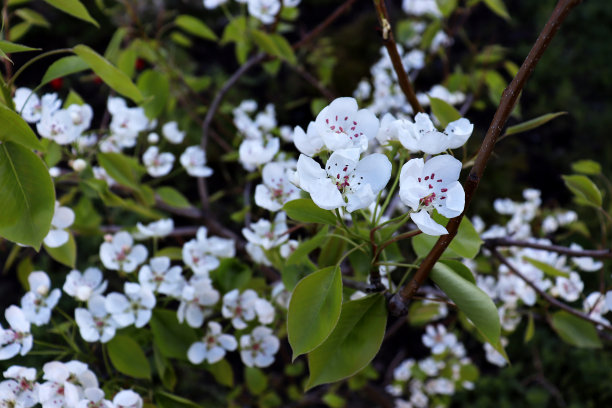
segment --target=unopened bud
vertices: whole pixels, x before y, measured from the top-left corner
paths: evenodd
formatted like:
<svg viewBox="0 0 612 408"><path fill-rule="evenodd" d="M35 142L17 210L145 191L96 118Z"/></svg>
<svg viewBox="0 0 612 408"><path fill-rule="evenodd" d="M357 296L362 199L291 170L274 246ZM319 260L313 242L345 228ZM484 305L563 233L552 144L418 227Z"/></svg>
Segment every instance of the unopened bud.
<svg viewBox="0 0 612 408"><path fill-rule="evenodd" d="M159 139L159 135L157 133L153 132L148 135L147 139L149 143L154 144L158 143Z"/></svg>
<svg viewBox="0 0 612 408"><path fill-rule="evenodd" d="M87 165L86 161L80 158L75 160L71 163L72 167L75 171L79 172L85 169Z"/></svg>

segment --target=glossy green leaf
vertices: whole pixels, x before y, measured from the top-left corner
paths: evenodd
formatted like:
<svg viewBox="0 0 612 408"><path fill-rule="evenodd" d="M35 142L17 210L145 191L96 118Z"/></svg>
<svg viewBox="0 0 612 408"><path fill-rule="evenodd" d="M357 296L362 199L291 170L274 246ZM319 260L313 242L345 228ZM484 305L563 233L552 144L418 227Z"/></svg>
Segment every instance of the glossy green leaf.
<svg viewBox="0 0 612 408"><path fill-rule="evenodd" d="M182 29L187 32L191 34L207 40L217 41L219 39L214 32L203 22L197 18L192 16L186 15L179 15L175 20L175 24Z"/></svg>
<svg viewBox="0 0 612 408"><path fill-rule="evenodd" d="M291 219L301 222L327 224L336 226L336 216L331 211L325 210L319 207L310 199L298 199L287 202L283 207L283 209Z"/></svg>
<svg viewBox="0 0 612 408"><path fill-rule="evenodd" d="M46 167L41 159L29 149L11 141L0 143L0 209L0 236L12 241L31 246L38 250L43 240L50 228L55 206L55 192L53 183Z"/></svg>
<svg viewBox="0 0 612 408"><path fill-rule="evenodd" d="M120 51L118 56L116 65L118 69L124 73L130 79L134 77L136 66L137 54L135 50L131 47Z"/></svg>
<svg viewBox="0 0 612 408"><path fill-rule="evenodd" d="M285 265L290 265L302 263L307 259L308 255L314 250L320 247L327 238L328 231L328 227L325 226L313 237L305 241L301 242L295 250L289 256L285 261Z"/></svg>
<svg viewBox="0 0 612 408"><path fill-rule="evenodd" d="M84 5L78 0L43 0L46 2L56 8L72 16L82 20L90 23L99 28L99 25L91 16Z"/></svg>
<svg viewBox="0 0 612 408"><path fill-rule="evenodd" d="M28 279L30 273L34 271L34 266L30 257L25 257L17 266L17 277L25 292L30 291L30 287ZM11 252L18 254L21 247L15 244ZM4 272L8 271L8 267L4 264Z"/></svg>
<svg viewBox="0 0 612 408"><path fill-rule="evenodd" d="M63 77L75 73L87 70L89 68L88 64L79 57L73 55L61 58L52 63L48 68L41 81L41 85L47 84L54 79Z"/></svg>
<svg viewBox="0 0 612 408"><path fill-rule="evenodd" d="M298 264L283 265L281 269L281 278L286 290L292 292L295 287L299 281L310 274L314 272L318 269L314 263L309 261Z"/></svg>
<svg viewBox="0 0 612 408"><path fill-rule="evenodd" d="M198 337L193 329L185 323L178 323L176 310L154 309L150 324L154 342L157 346L162 354L167 357L187 360L187 351L194 342L198 341Z"/></svg>
<svg viewBox="0 0 612 408"><path fill-rule="evenodd" d="M461 118L461 114L451 105L445 101L441 99L429 96L431 107L432 112L439 121L442 127L446 127L449 123Z"/></svg>
<svg viewBox="0 0 612 408"><path fill-rule="evenodd" d="M506 81L502 75L498 72L494 70L488 70L484 72L484 79L487 86L490 100L494 103L499 104L502 95L507 85Z"/></svg>
<svg viewBox="0 0 612 408"><path fill-rule="evenodd" d="M164 247L155 253L155 256L158 257L164 256L169 258L172 260L182 260L182 248L180 247Z"/></svg>
<svg viewBox="0 0 612 408"><path fill-rule="evenodd" d="M579 161L572 163L572 170L577 173L580 173L588 175L596 175L601 174L601 166L598 162L591 160L579 160Z"/></svg>
<svg viewBox="0 0 612 408"><path fill-rule="evenodd" d="M436 302L425 303L421 301L415 301L410 304L408 315L408 320L411 326L422 326L440 317L440 310L441 304Z"/></svg>
<svg viewBox="0 0 612 408"><path fill-rule="evenodd" d="M456 8L457 6L458 0L436 0L437 5L440 11L444 17L448 18L453 12Z"/></svg>
<svg viewBox="0 0 612 408"><path fill-rule="evenodd" d="M246 17L240 16L230 21L225 27L221 40L221 45L228 44L226 43L232 42L241 43L245 38L245 33L247 29L247 22Z"/></svg>
<svg viewBox="0 0 612 408"><path fill-rule="evenodd" d="M306 390L320 384L335 382L354 375L368 365L379 351L384 336L387 319L387 311L385 297L379 293L356 300L347 302L343 305L341 315L335 328L323 344L311 352L308 357L310 376L306 385Z"/></svg>
<svg viewBox="0 0 612 408"><path fill-rule="evenodd" d="M602 344L597 333L597 331L593 324L586 321L565 311L558 311L552 315L551 323L553 328L564 341L575 346L582 348L590 348L597 349L602 348Z"/></svg>
<svg viewBox="0 0 612 408"><path fill-rule="evenodd" d="M482 240L467 217L464 217L461 222L456 236L444 252L442 257L449 258L474 258L478 253L482 244ZM419 257L425 257L433 247L438 239L438 237L423 234L419 234L412 239L413 248ZM448 221L446 218L434 212L433 219L441 225L446 225Z"/></svg>
<svg viewBox="0 0 612 408"><path fill-rule="evenodd" d="M250 267L240 261L236 258L225 258L220 261L219 267L210 273L212 278L215 283L215 287L218 287L224 294L234 289L244 289L249 282L252 276L252 271Z"/></svg>
<svg viewBox="0 0 612 408"><path fill-rule="evenodd" d="M177 190L171 187L167 186L162 186L164 187L156 188L155 192L163 202L173 207L178 208L190 208L191 204L185 196Z"/></svg>
<svg viewBox="0 0 612 408"><path fill-rule="evenodd" d="M7 54L23 52L37 51L42 50L39 48L34 48L19 44L11 42L4 40L0 40L0 50Z"/></svg>
<svg viewBox="0 0 612 408"><path fill-rule="evenodd" d="M256 367L251 367L245 366L244 370L244 374L246 382L247 387L252 395L259 395L265 391L268 386L268 379L263 371Z"/></svg>
<svg viewBox="0 0 612 408"><path fill-rule="evenodd" d="M59 247L51 248L44 244L43 245L46 251L52 258L58 262L71 268L75 268L76 259L77 251L76 244L72 233L69 233L69 240L63 245Z"/></svg>
<svg viewBox="0 0 612 408"><path fill-rule="evenodd" d="M508 127L502 137L505 137L514 134L522 133L536 128L560 116L568 114L565 112L557 112L543 115L519 124Z"/></svg>
<svg viewBox="0 0 612 408"><path fill-rule="evenodd" d="M483 0L483 1L487 6L490 9L496 14L501 17L509 21L510 17L510 16L506 7L503 0Z"/></svg>
<svg viewBox="0 0 612 408"><path fill-rule="evenodd" d="M278 34L271 34L258 30L252 30L251 34L254 41L260 48L264 52L272 56L278 57L292 64L297 62L294 52L287 40L282 36Z"/></svg>
<svg viewBox="0 0 612 408"><path fill-rule="evenodd" d="M193 44L190 38L177 31L173 31L170 35L170 39L177 44L183 47L187 48L191 48Z"/></svg>
<svg viewBox="0 0 612 408"><path fill-rule="evenodd" d="M499 343L501 328L497 309L490 297L474 284L456 273L449 267L441 263L436 263L430 275L430 277L471 321L483 335L493 346Z"/></svg>
<svg viewBox="0 0 612 408"><path fill-rule="evenodd" d="M26 21L23 21L10 27L10 37L12 41L17 41L26 34L32 26L32 24Z"/></svg>
<svg viewBox="0 0 612 408"><path fill-rule="evenodd" d="M2 124L0 127L0 142L14 142L27 148L41 151L45 150L38 138L34 133L31 128L20 115L4 106L0 104L0 123Z"/></svg>
<svg viewBox="0 0 612 408"><path fill-rule="evenodd" d="M108 350L108 354L113 365L118 371L133 378L146 379L151 379L151 368L147 358L139 344L129 336L120 334L116 334L107 344Z"/></svg>
<svg viewBox="0 0 612 408"><path fill-rule="evenodd" d="M535 333L535 328L533 314L529 313L527 325L524 336L524 342L525 344L529 342L533 337Z"/></svg>
<svg viewBox="0 0 612 408"><path fill-rule="evenodd" d="M64 109L67 108L72 105L77 105L81 106L85 104L85 102L81 96L78 93L71 89L68 95L64 101L64 106L63 104Z"/></svg>
<svg viewBox="0 0 612 408"><path fill-rule="evenodd" d="M309 275L302 279L296 286L291 297L288 310L287 323L288 339L293 351L293 360L302 354L310 352L324 342L336 325L340 315L342 304L342 280L340 268L332 266L320 270Z"/></svg>
<svg viewBox="0 0 612 408"><path fill-rule="evenodd" d="M558 269L547 263L525 256L523 256L522 259L527 262L544 272L546 274L553 277L562 277L569 278L569 273Z"/></svg>
<svg viewBox="0 0 612 408"><path fill-rule="evenodd" d="M564 175L562 177L567 187L575 196L580 204L593 206L599 208L602 204L602 196L600 191L596 185L587 177L583 175Z"/></svg>
<svg viewBox="0 0 612 408"><path fill-rule="evenodd" d="M223 385L227 387L234 387L234 375L232 367L230 363L225 359L223 359L218 362L211 365L207 365L206 369L212 374L215 379L217 383Z"/></svg>
<svg viewBox="0 0 612 408"><path fill-rule="evenodd" d="M122 185L130 187L136 190L140 188L139 184L141 176L144 172L141 166L136 159L124 155L120 153L98 153L97 158L99 163L112 178Z"/></svg>
<svg viewBox="0 0 612 408"><path fill-rule="evenodd" d="M460 276L474 284L476 284L476 280L473 274L467 266L460 261L447 259L443 259L439 261L450 268L456 273Z"/></svg>
<svg viewBox="0 0 612 408"><path fill-rule="evenodd" d="M78 45L73 48L74 52L85 61L88 65L103 81L118 93L129 98L138 103L144 98L136 86L126 74L114 66L107 60L88 46L82 45Z"/></svg>
<svg viewBox="0 0 612 408"><path fill-rule="evenodd" d="M170 93L170 86L167 76L158 71L152 70L144 70L138 78L137 85L146 101L142 105L148 118L153 119L157 118L165 109Z"/></svg>
<svg viewBox="0 0 612 408"><path fill-rule="evenodd" d="M52 26L50 24L43 15L31 9L27 8L18 8L14 13L25 21L33 25L49 28Z"/></svg>

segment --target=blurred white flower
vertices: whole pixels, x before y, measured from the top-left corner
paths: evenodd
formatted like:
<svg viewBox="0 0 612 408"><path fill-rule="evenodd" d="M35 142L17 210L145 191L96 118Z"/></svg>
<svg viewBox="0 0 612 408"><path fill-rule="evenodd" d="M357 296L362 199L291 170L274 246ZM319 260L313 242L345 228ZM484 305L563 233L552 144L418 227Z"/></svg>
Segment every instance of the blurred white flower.
<svg viewBox="0 0 612 408"><path fill-rule="evenodd" d="M237 347L237 342L233 335L223 334L221 326L219 323L212 321L208 323L208 329L206 335L199 341L192 344L188 350L187 354L188 360L194 364L199 364L206 360L209 364L213 364L223 359L227 351L234 351Z"/></svg>
<svg viewBox="0 0 612 408"><path fill-rule="evenodd" d="M51 228L44 240L45 245L51 248L59 247L65 244L69 239L69 233L64 230L73 224L75 217L73 210L68 207L61 206L57 200L55 203L55 211L51 223Z"/></svg>

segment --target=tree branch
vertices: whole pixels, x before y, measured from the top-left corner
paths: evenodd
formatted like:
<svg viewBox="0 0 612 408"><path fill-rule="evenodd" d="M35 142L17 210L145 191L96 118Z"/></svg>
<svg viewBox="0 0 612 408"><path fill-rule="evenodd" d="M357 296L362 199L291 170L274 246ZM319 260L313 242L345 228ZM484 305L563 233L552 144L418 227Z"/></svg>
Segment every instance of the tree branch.
<svg viewBox="0 0 612 408"><path fill-rule="evenodd" d="M292 45L292 49L295 50L299 48L317 36L330 25L352 5L356 0L347 0L342 4L331 14L322 22L307 34L300 40Z"/></svg>
<svg viewBox="0 0 612 408"><path fill-rule="evenodd" d="M502 247L522 247L545 250L573 257L587 257L608 259L612 259L612 249L596 250L573 250L563 246L539 244L525 241L520 241L504 238L485 239L484 245L489 248Z"/></svg>
<svg viewBox="0 0 612 408"><path fill-rule="evenodd" d="M499 105L484 139L480 147L477 157L464 185L465 191L465 209L458 217L451 219L446 227L449 233L440 237L415 274L412 280L397 293L389 302L389 308L392 313L400 315L406 314L408 310L406 304L428 277L434 265L456 235L462 219L470 204L501 131L508 119L526 82L535 68L542 55L548 47L552 39L571 10L581 2L581 0L559 0L556 6L528 55L510 84L504 91Z"/></svg>

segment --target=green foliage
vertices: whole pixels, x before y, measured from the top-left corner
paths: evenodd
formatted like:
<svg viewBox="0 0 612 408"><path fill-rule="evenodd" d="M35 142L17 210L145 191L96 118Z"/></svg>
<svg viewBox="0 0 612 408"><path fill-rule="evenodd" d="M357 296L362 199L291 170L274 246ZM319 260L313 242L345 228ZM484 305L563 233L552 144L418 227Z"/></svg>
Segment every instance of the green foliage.
<svg viewBox="0 0 612 408"><path fill-rule="evenodd" d="M554 119L560 116L568 114L566 112L556 112L543 115L516 125L510 126L507 128L504 134L500 139L510 135L515 134L521 133L537 128Z"/></svg>
<svg viewBox="0 0 612 408"><path fill-rule="evenodd" d="M601 166L598 162L591 160L580 160L572 163L572 169L574 172L589 175L597 175L601 174Z"/></svg>
<svg viewBox="0 0 612 408"><path fill-rule="evenodd" d="M562 277L569 278L569 273L555 268L547 263L528 257L524 256L523 259L537 268L541 270L546 274L553 277Z"/></svg>
<svg viewBox="0 0 612 408"><path fill-rule="evenodd" d="M320 208L310 199L297 199L288 202L283 206L283 210L287 213L288 217L300 222L326 224L336 226L336 218L332 212Z"/></svg>
<svg viewBox="0 0 612 408"><path fill-rule="evenodd" d="M116 334L107 344L108 354L113 365L118 371L133 378L146 379L151 379L151 369L148 360L139 344L129 336L120 334Z"/></svg>
<svg viewBox="0 0 612 408"><path fill-rule="evenodd" d="M449 123L457 120L461 118L462 116L453 106L441 99L429 96L432 112L440 122L441 127L446 127Z"/></svg>
<svg viewBox="0 0 612 408"><path fill-rule="evenodd" d="M587 177L582 175L563 175L563 179L567 187L574 195L575 199L578 204L590 206L598 208L602 206L602 196L600 191L596 185Z"/></svg>
<svg viewBox="0 0 612 408"><path fill-rule="evenodd" d="M0 122L2 122L2 126L0 128L0 142L12 142L29 149L34 149L40 151L45 151L44 147L39 140L30 127L18 114L4 106L0 105Z"/></svg>
<svg viewBox="0 0 612 408"><path fill-rule="evenodd" d="M63 77L86 70L90 66L85 61L78 56L66 56L55 61L48 67L41 81L40 85L46 84L57 78Z"/></svg>
<svg viewBox="0 0 612 408"><path fill-rule="evenodd" d="M90 23L99 28L99 25L91 16L84 5L78 0L43 0L52 6L70 15L82 20Z"/></svg>
<svg viewBox="0 0 612 408"><path fill-rule="evenodd" d="M72 233L69 233L69 238L67 242L61 246L53 248L48 246L44 244L45 251L56 261L71 268L75 268L77 251L76 244Z"/></svg>
<svg viewBox="0 0 612 408"><path fill-rule="evenodd" d="M602 344L600 340L594 325L580 318L565 311L557 311L552 316L551 325L562 339L566 342L575 346L583 348L592 348L597 349L602 348Z"/></svg>
<svg viewBox="0 0 612 408"><path fill-rule="evenodd" d="M148 118L153 119L157 118L164 110L169 99L170 87L169 81L166 75L154 70L145 70L139 77L137 81L138 88L145 99L145 101L142 105Z"/></svg>
<svg viewBox="0 0 612 408"><path fill-rule="evenodd" d="M181 15L176 17L175 22L176 25L185 31L191 34L207 40L216 41L219 39L214 32L203 22L197 18L187 15Z"/></svg>
<svg viewBox="0 0 612 408"><path fill-rule="evenodd" d="M193 329L186 325L178 322L176 314L176 311L161 309L154 309L150 324L154 341L163 356L185 360L187 359L187 350L193 343L197 341L197 337Z"/></svg>
<svg viewBox="0 0 612 408"><path fill-rule="evenodd" d="M465 216L461 222L456 236L443 254L441 258L457 258L461 257L468 258L473 258L478 254L482 241L479 235L474 228L470 220ZM416 236L412 240L412 246L418 257L425 257L433 247L438 237L421 234ZM446 225L448 219L434 212L433 219L442 225Z"/></svg>
<svg viewBox="0 0 612 408"><path fill-rule="evenodd" d="M144 171L142 167L136 159L124 155L120 153L98 153L97 158L99 163L114 180L125 186L130 187L135 190L139 190L140 188L139 180Z"/></svg>

